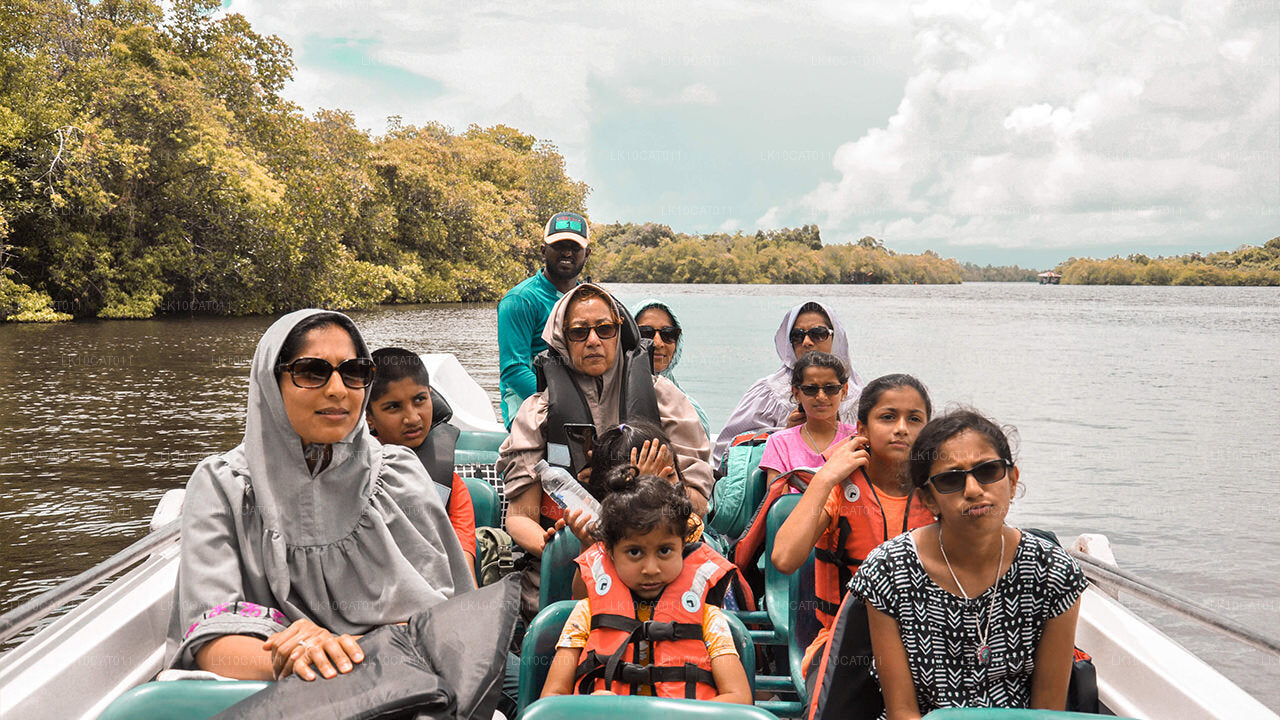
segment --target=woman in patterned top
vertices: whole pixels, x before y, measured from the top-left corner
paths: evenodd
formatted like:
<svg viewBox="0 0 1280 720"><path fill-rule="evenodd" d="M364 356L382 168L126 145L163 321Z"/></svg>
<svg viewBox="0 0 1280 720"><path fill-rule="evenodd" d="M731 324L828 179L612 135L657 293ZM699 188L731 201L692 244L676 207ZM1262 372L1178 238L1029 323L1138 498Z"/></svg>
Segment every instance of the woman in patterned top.
<svg viewBox="0 0 1280 720"><path fill-rule="evenodd" d="M1004 524L1019 477L1006 435L995 423L975 411L963 410L934 419L921 431L911 451L910 476L939 522L902 535L880 546L869 556L851 583L851 590L866 600L876 669L889 720L917 718L938 707L1025 707L1062 710L1066 703L1080 595L1087 584L1079 567L1061 547Z"/></svg>

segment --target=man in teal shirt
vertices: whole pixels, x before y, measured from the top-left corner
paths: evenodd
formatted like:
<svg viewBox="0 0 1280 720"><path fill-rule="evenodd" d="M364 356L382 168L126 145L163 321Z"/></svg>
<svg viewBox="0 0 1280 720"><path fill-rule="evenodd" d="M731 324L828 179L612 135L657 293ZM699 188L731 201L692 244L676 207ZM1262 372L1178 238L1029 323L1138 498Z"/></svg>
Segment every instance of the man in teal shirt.
<svg viewBox="0 0 1280 720"><path fill-rule="evenodd" d="M498 343L499 347L501 410L504 424L509 427L522 402L536 391L536 379L532 359L547 347L541 336L545 323L555 302L574 285L590 254L588 224L583 216L569 211L554 214L546 225L542 252L545 268L511 289L498 304Z"/></svg>

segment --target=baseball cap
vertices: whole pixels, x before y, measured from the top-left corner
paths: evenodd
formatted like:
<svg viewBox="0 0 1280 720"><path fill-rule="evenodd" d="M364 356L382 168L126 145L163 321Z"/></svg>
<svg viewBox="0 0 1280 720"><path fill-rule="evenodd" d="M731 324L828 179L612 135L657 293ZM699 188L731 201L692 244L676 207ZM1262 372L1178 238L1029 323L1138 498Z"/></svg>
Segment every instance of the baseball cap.
<svg viewBox="0 0 1280 720"><path fill-rule="evenodd" d="M585 217L572 212L559 212L552 216L547 223L545 230L544 244L551 244L561 240L568 239L577 242L580 246L585 248L589 241L589 227Z"/></svg>

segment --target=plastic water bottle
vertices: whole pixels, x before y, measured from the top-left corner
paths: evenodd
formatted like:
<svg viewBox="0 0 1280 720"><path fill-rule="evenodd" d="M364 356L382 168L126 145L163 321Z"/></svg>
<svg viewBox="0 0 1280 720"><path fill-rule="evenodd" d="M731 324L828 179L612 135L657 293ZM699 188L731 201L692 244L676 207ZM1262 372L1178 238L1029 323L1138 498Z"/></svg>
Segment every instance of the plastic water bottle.
<svg viewBox="0 0 1280 720"><path fill-rule="evenodd" d="M544 491L564 510L583 510L589 521L597 520L600 515L600 504L568 471L560 467L552 466L543 459L535 465L535 471L540 479Z"/></svg>

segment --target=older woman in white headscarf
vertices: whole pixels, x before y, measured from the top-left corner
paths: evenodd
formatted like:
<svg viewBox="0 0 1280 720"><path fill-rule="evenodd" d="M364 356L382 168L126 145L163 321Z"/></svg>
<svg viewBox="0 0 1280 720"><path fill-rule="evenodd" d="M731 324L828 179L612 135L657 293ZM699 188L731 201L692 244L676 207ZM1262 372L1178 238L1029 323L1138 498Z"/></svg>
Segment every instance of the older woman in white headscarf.
<svg viewBox="0 0 1280 720"><path fill-rule="evenodd" d="M849 391L839 410L840 421L856 424L858 399L864 382L852 363L846 331L834 312L822 302L810 301L790 308L775 334L775 346L783 367L773 373L756 381L746 392L726 422L715 443L714 463L719 465L733 438L744 432L776 429L797 424L803 421L792 395L791 384L792 368L799 357L813 350L827 352L838 357L849 371Z"/></svg>
<svg viewBox="0 0 1280 720"><path fill-rule="evenodd" d="M421 462L407 447L380 445L366 429L365 406L374 364L352 320L338 313L305 309L282 317L268 329L254 353L244 443L227 453L206 458L194 471L184 499L181 560L170 637L170 666L201 669L240 679L272 679L295 673L307 680L348 672L363 659L358 637L377 627L400 622L474 585L468 564L439 497Z"/></svg>

